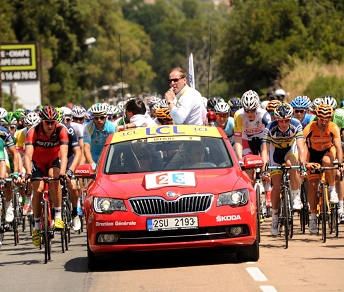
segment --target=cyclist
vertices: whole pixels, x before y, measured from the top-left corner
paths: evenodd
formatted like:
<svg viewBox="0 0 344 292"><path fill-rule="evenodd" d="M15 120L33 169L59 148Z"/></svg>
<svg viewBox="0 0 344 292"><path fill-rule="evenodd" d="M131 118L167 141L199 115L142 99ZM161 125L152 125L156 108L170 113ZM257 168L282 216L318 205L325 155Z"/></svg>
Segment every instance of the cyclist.
<svg viewBox="0 0 344 292"><path fill-rule="evenodd" d="M241 102L243 108L237 111L234 116L234 145L237 156L239 160L242 160L245 155L252 154L259 154L261 150L261 145L263 136L263 132L265 128L271 120L270 115L263 109L259 105L259 97L257 93L253 90L249 90L242 95ZM251 171L246 171L249 177L253 179L254 170L249 170Z"/></svg>
<svg viewBox="0 0 344 292"><path fill-rule="evenodd" d="M230 110L230 106L225 102L220 102L215 105L214 110L216 114L216 121L215 126L217 126L223 129L227 135L228 139L229 137L233 146L234 143L234 118L230 117L229 114Z"/></svg>
<svg viewBox="0 0 344 292"><path fill-rule="evenodd" d="M343 156L340 133L339 127L331 121L333 117L334 111L332 107L326 104L321 104L316 108L315 112L317 119L306 127L304 131L305 142L308 150L308 160L310 164L306 167L311 171L308 178L308 193L311 217L309 227L310 233L317 233L317 227L316 210L317 204L317 188L319 179L318 164L325 166L333 166L333 162L336 157L338 158L340 169L342 166ZM329 202L335 204L339 202L335 186L335 170L326 170L326 176L329 186Z"/></svg>
<svg viewBox="0 0 344 292"><path fill-rule="evenodd" d="M69 142L68 145L68 152L67 156L68 160L67 169L66 173L70 179L67 183L67 189L70 195L70 200L72 204L72 223L74 231L78 231L81 227L81 223L77 211L77 206L79 194L77 189L76 180L74 174L75 168L78 166L81 159L81 151L79 143L80 139L77 135L83 135L82 133L77 133L75 129L71 124L67 122L69 119L65 117L61 109L57 111L59 115L58 114L57 122L60 123L62 122L67 129ZM69 113L71 110L65 106L65 112ZM80 124L74 123L78 126L83 127ZM83 141L83 137L81 136L81 140Z"/></svg>
<svg viewBox="0 0 344 292"><path fill-rule="evenodd" d="M170 115L170 111L168 107L168 105L165 99L163 99L153 107L155 107L156 118L155 121L156 124L166 125L173 124L173 120L171 116Z"/></svg>
<svg viewBox="0 0 344 292"><path fill-rule="evenodd" d="M313 116L312 114L308 113L307 114L308 107L309 109L310 104L308 101L308 97L306 96L298 96L292 100L291 105L293 107L294 117L295 118L299 120L301 122L303 129L309 124Z"/></svg>
<svg viewBox="0 0 344 292"><path fill-rule="evenodd" d="M92 164L93 169L95 169L98 159L104 147L105 142L108 136L116 131L114 124L108 120L106 115L107 111L107 106L101 103L97 103L92 106L90 110L92 114L92 121L85 126L84 131L84 154L86 159L88 163Z"/></svg>
<svg viewBox="0 0 344 292"><path fill-rule="evenodd" d="M261 153L264 163L273 166L281 166L284 162L288 166L297 165L299 160L305 166L306 154L304 148L304 140L301 123L297 119L292 118L293 112L293 108L287 102L282 102L281 105L277 106L274 113L276 120L273 121L265 128L262 146L262 153ZM278 233L278 212L280 197L279 199L281 180L282 176L280 170L271 171L272 189L271 193L272 203L272 221L271 234L275 237ZM302 205L300 197L300 181L296 170L290 170L291 182L291 193L293 204L292 209L297 210L302 209ZM267 173L263 173L262 177L271 176ZM304 170L302 170L302 176L305 175Z"/></svg>
<svg viewBox="0 0 344 292"><path fill-rule="evenodd" d="M281 102L278 100L270 100L266 106L266 111L270 114L271 118L271 121L275 120L274 111L276 108L276 107L281 105Z"/></svg>
<svg viewBox="0 0 344 292"><path fill-rule="evenodd" d="M209 98L207 102L207 108L208 112L210 110L214 110L215 105L219 102L224 102L224 100L219 96L214 96L210 98Z"/></svg>
<svg viewBox="0 0 344 292"><path fill-rule="evenodd" d="M73 122L83 125L85 121L85 118L87 114L86 109L81 106L75 106L72 110L72 116Z"/></svg>
<svg viewBox="0 0 344 292"><path fill-rule="evenodd" d="M157 96L151 96L151 97L148 102L149 112L150 116L153 118L155 117L154 106L156 104L160 102L161 98L160 98Z"/></svg>
<svg viewBox="0 0 344 292"><path fill-rule="evenodd" d="M39 124L29 130L25 146L25 152L24 165L26 172L26 178L29 179L33 177L45 177L47 176L57 178L66 176L68 145L68 133L66 127L56 122L58 114L55 108L51 106L44 106L39 114L41 121ZM35 226L32 235L32 241L35 246L39 246L41 241L40 236L41 199L44 185L43 181L32 181L33 196L32 200ZM64 229L64 223L61 218L61 211L62 195L59 181L50 181L50 194L54 207L54 227L57 229Z"/></svg>
<svg viewBox="0 0 344 292"><path fill-rule="evenodd" d="M313 113L314 115L316 107L321 104L322 104L322 98L317 98L313 100L310 104L309 109L309 113Z"/></svg>
<svg viewBox="0 0 344 292"><path fill-rule="evenodd" d="M234 117L234 116L237 110L238 111L241 107L241 102L240 98L235 97L230 99L229 99L228 103L230 107L230 117Z"/></svg>
<svg viewBox="0 0 344 292"><path fill-rule="evenodd" d="M28 132L30 128L35 126L40 122L40 118L38 114L36 112L32 111L27 114L24 119L24 128L18 132L16 143L16 148L19 153L23 163L24 163L25 149L25 144ZM32 212L31 191L31 187L30 185L27 194L23 193L26 190L22 189L23 204L23 214L24 216L28 214L28 212Z"/></svg>

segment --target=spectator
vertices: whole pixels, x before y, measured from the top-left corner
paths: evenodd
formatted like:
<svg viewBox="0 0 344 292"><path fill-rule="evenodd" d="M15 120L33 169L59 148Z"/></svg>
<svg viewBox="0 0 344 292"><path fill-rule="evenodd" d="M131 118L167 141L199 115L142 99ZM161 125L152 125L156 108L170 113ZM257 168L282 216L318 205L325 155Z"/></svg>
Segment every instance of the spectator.
<svg viewBox="0 0 344 292"><path fill-rule="evenodd" d="M189 143L184 143L184 148L186 152L186 157L190 162L182 166L181 169L194 167L198 164L202 164L202 167L217 167L216 164L209 162L204 161L205 155L205 150L206 152L205 145L201 142L187 142Z"/></svg>
<svg viewBox="0 0 344 292"><path fill-rule="evenodd" d="M187 85L186 74L181 68L173 68L170 72L168 81L171 87L165 94L165 98L169 106L171 116L174 124L183 124L204 125L206 122L206 109L203 102L203 98L201 94L196 90L192 88Z"/></svg>

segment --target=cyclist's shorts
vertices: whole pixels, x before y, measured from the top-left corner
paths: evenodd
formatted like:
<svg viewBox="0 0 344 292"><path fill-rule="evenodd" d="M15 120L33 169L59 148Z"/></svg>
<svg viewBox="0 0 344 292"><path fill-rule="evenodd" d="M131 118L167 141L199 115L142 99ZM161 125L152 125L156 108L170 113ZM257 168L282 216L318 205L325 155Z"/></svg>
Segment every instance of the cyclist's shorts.
<svg viewBox="0 0 344 292"><path fill-rule="evenodd" d="M243 146L242 155L245 156L251 154L259 155L261 150L262 139L256 138L253 139L255 140L250 141L243 139L242 140L242 148Z"/></svg>
<svg viewBox="0 0 344 292"><path fill-rule="evenodd" d="M48 176L48 172L50 168L57 167L55 168L60 168L60 162L59 158L56 158L49 163L50 164L44 164L46 165L33 161L32 162L32 177L44 177Z"/></svg>
<svg viewBox="0 0 344 292"><path fill-rule="evenodd" d="M298 161L298 151L297 146L295 141L292 145L286 148L276 148L271 144L270 143L269 160L269 165L272 166L280 166L284 163L285 163L289 156L295 156ZM275 170L271 172L271 176L278 174L282 174L282 170Z"/></svg>
<svg viewBox="0 0 344 292"><path fill-rule="evenodd" d="M336 155L336 150L334 146L329 147L331 148L321 151L317 151L310 148L308 150L308 154L307 161L314 163L319 163L320 165L322 164L322 160L325 155L328 156L332 156L332 159L335 159ZM316 179L320 179L320 171L318 170L307 170L308 178L308 180Z"/></svg>

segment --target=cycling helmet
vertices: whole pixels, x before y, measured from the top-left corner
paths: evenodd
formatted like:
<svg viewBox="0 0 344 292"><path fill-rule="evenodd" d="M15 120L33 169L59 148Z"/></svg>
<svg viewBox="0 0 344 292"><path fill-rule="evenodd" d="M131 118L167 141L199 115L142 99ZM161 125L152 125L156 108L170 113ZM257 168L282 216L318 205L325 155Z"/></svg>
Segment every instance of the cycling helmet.
<svg viewBox="0 0 344 292"><path fill-rule="evenodd" d="M24 119L24 123L28 125L33 126L37 125L40 121L40 117L39 116L36 112L32 111L33 112L28 113Z"/></svg>
<svg viewBox="0 0 344 292"><path fill-rule="evenodd" d="M244 93L241 99L242 108L250 110L251 109L255 109L259 107L259 102L260 100L258 95L255 91L251 90L249 90Z"/></svg>
<svg viewBox="0 0 344 292"><path fill-rule="evenodd" d="M230 109L230 106L225 102L220 102L216 104L214 108L215 113L229 113Z"/></svg>
<svg viewBox="0 0 344 292"><path fill-rule="evenodd" d="M291 106L294 108L304 109L308 109L310 104L309 104L307 96L299 96L295 98L294 98L291 103Z"/></svg>
<svg viewBox="0 0 344 292"><path fill-rule="evenodd" d="M172 121L172 119L170 115L170 111L169 108L160 108L156 110L156 118L164 120L168 119L166 120Z"/></svg>
<svg viewBox="0 0 344 292"><path fill-rule="evenodd" d="M71 116L72 114L72 110L68 107L60 107L61 111L62 109L63 115Z"/></svg>
<svg viewBox="0 0 344 292"><path fill-rule="evenodd" d="M117 107L114 105L109 105L108 108L107 115L111 116L115 114L117 110Z"/></svg>
<svg viewBox="0 0 344 292"><path fill-rule="evenodd" d="M293 109L291 105L285 102L281 102L281 104L276 107L274 113L276 119L291 119L293 114Z"/></svg>
<svg viewBox="0 0 344 292"><path fill-rule="evenodd" d="M343 108L344 108L344 100L342 100L340 104L340 107Z"/></svg>
<svg viewBox="0 0 344 292"><path fill-rule="evenodd" d="M214 109L215 105L219 102L223 102L224 100L219 96L214 96L210 98L207 102L207 107L213 109Z"/></svg>
<svg viewBox="0 0 344 292"><path fill-rule="evenodd" d="M6 115L7 117L8 113L6 109L2 108L0 108L0 119L3 119Z"/></svg>
<svg viewBox="0 0 344 292"><path fill-rule="evenodd" d="M2 119L1 118L1 123L7 125L16 125L17 123L17 119L14 117L13 112L8 112L8 115L6 116Z"/></svg>
<svg viewBox="0 0 344 292"><path fill-rule="evenodd" d="M43 120L56 120L58 118L58 114L56 110L53 106L44 106L41 110L39 114L40 118Z"/></svg>
<svg viewBox="0 0 344 292"><path fill-rule="evenodd" d="M72 111L72 116L76 118L84 118L86 115L86 111L84 107L80 106L75 106Z"/></svg>
<svg viewBox="0 0 344 292"><path fill-rule="evenodd" d="M241 102L240 98L238 98L234 97L234 98L229 99L228 103L230 107L230 110L235 112L241 108Z"/></svg>
<svg viewBox="0 0 344 292"><path fill-rule="evenodd" d="M330 105L323 103L316 107L315 112L316 116L319 118L330 119L332 118L334 113L334 110Z"/></svg>
<svg viewBox="0 0 344 292"><path fill-rule="evenodd" d="M155 111L162 108L168 108L168 104L166 100L165 99L161 99L158 103L154 104L153 108Z"/></svg>
<svg viewBox="0 0 344 292"><path fill-rule="evenodd" d="M161 99L160 98L156 96L152 96L149 100L148 102L148 106L150 106L150 107L155 105L155 104L159 103Z"/></svg>
<svg viewBox="0 0 344 292"><path fill-rule="evenodd" d="M266 107L266 111L271 112L275 112L273 111L277 108L276 107L281 105L282 103L281 101L277 100L272 100L270 101L269 101Z"/></svg>
<svg viewBox="0 0 344 292"><path fill-rule="evenodd" d="M106 104L101 103L97 103L93 105L92 106L90 109L91 112L93 117L98 116L102 116L106 115L108 108Z"/></svg>
<svg viewBox="0 0 344 292"><path fill-rule="evenodd" d="M127 104L123 101L119 101L117 105L117 109L120 110L121 113L123 114L125 111L125 104Z"/></svg>
<svg viewBox="0 0 344 292"><path fill-rule="evenodd" d="M322 98L317 98L315 99L314 99L312 103L311 103L309 107L310 111L314 112L317 106L321 104L322 102Z"/></svg>
<svg viewBox="0 0 344 292"><path fill-rule="evenodd" d="M64 119L64 114L62 108L57 107L55 108L56 110L58 115L57 119L56 119L58 123L62 123Z"/></svg>
<svg viewBox="0 0 344 292"><path fill-rule="evenodd" d="M282 89L278 89L274 92L274 96L280 100L283 100L286 94L286 92Z"/></svg>
<svg viewBox="0 0 344 292"><path fill-rule="evenodd" d="M16 110L13 112L14 117L18 120L18 121L25 117L25 110L21 108Z"/></svg>
<svg viewBox="0 0 344 292"><path fill-rule="evenodd" d="M337 107L337 102L335 98L330 95L325 95L327 96L323 96L322 99L322 103L330 105L332 108L336 109Z"/></svg>

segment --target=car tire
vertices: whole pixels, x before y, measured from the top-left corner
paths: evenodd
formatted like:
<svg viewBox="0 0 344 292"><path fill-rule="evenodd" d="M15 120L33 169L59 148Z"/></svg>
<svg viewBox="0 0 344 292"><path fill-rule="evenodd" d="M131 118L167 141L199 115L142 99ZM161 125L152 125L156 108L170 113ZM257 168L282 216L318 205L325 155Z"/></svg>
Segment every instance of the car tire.
<svg viewBox="0 0 344 292"><path fill-rule="evenodd" d="M88 268L91 272L92 271L98 270L100 266L99 261L100 260L97 260L94 254L90 249L88 240L88 236L87 238L87 250Z"/></svg>
<svg viewBox="0 0 344 292"><path fill-rule="evenodd" d="M259 260L259 244L257 240L256 240L253 245L247 247L243 247L242 250L243 251L237 252L237 259L239 262L243 262L254 261L254 262Z"/></svg>

